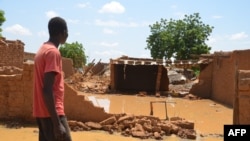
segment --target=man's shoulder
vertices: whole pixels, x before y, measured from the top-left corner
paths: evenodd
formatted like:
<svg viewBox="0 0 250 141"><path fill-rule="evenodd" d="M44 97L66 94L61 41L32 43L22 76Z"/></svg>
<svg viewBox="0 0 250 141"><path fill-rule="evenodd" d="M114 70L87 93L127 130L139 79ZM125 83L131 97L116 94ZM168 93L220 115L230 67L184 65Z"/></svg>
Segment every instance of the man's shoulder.
<svg viewBox="0 0 250 141"><path fill-rule="evenodd" d="M43 44L40 48L38 52L36 53L39 54L44 54L53 53L57 53L55 54L59 53L59 51L54 45L48 44Z"/></svg>
<svg viewBox="0 0 250 141"><path fill-rule="evenodd" d="M45 45L42 45L38 51L35 56L35 60L39 59L37 60L39 60L43 58L44 59L50 59L55 57L58 58L56 57L61 57L59 50L55 47L51 45L43 44Z"/></svg>

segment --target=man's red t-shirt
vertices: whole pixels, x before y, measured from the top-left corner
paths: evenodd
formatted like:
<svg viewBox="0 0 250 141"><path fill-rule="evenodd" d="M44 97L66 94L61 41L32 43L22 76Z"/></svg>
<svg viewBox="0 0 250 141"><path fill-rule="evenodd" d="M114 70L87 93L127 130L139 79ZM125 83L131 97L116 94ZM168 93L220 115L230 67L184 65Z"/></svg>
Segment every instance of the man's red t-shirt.
<svg viewBox="0 0 250 141"><path fill-rule="evenodd" d="M58 115L65 115L64 110L64 82L62 68L62 61L60 53L58 49L52 43L48 42L46 42L41 46L39 50L35 56L34 63L34 82L33 103L33 116L36 117L50 117L50 115L44 102L43 93L43 88L44 74L47 72L55 72L57 73L54 84L53 89L54 98L56 110Z"/></svg>

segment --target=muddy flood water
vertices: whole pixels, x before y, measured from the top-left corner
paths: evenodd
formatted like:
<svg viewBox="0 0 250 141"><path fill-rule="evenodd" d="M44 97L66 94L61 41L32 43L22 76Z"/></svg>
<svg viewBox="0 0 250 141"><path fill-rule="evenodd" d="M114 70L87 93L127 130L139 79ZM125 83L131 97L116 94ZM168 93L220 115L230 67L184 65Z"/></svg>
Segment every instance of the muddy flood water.
<svg viewBox="0 0 250 141"><path fill-rule="evenodd" d="M94 105L103 106L106 112L113 113L125 113L137 115L150 115L150 102L155 102L153 105L153 115L165 120L168 115L169 118L178 116L187 120L193 121L195 124L195 129L197 133L196 141L223 141L223 124L232 124L233 118L233 109L208 99L195 100L183 99L185 98L165 97L159 98L152 96L144 96L144 97L132 95L110 94L89 94L79 93L85 95L87 99L93 101ZM141 139L130 137L125 137L118 133L110 134L104 131L81 131L77 132L71 132L73 141L141 141ZM10 129L3 126L5 125L0 125L0 141L38 141L38 135L36 126L25 126L20 129ZM169 136L165 136L163 140L170 141L185 141L188 139L182 139L174 135ZM162 101L171 102L167 104L167 115L165 105ZM151 139L143 139L146 141L154 141Z"/></svg>

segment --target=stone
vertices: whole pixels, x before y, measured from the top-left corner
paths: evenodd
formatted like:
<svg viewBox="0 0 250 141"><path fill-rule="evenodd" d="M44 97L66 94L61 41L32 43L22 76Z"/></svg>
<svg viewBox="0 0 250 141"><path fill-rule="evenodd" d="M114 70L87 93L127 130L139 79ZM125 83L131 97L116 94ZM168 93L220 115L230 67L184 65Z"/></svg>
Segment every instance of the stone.
<svg viewBox="0 0 250 141"><path fill-rule="evenodd" d="M102 128L101 124L100 123L92 122L86 122L85 125L86 125L92 129L99 130Z"/></svg>
<svg viewBox="0 0 250 141"><path fill-rule="evenodd" d="M113 117L110 117L107 119L100 122L101 125L106 125L113 124L117 121L115 117L116 116L111 116Z"/></svg>

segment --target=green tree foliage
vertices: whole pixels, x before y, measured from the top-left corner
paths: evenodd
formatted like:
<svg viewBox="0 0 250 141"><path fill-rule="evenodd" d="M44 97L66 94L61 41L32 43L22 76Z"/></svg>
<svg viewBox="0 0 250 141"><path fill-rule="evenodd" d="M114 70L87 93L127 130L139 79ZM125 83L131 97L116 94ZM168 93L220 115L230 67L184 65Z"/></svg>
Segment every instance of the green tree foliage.
<svg viewBox="0 0 250 141"><path fill-rule="evenodd" d="M86 64L87 56L85 54L85 50L82 44L77 42L73 42L72 44L66 43L60 46L59 50L62 56L67 58L71 58L73 61L74 67L77 68L82 68L82 66Z"/></svg>
<svg viewBox="0 0 250 141"><path fill-rule="evenodd" d="M3 23L4 23L6 19L5 20L4 13L5 15L4 11L0 10L0 37L2 37L1 31L2 33L2 28L1 27Z"/></svg>
<svg viewBox="0 0 250 141"><path fill-rule="evenodd" d="M147 45L146 49L151 50L151 56L155 59L169 59L172 57L178 60L183 60L190 59L194 56L197 56L201 54L208 54L211 49L205 42L208 38L214 27L204 24L201 20L199 13L195 13L192 15L185 15L184 19L180 20L176 20L170 19L169 21L165 19L161 19L161 21L149 26L152 34L146 39Z"/></svg>

